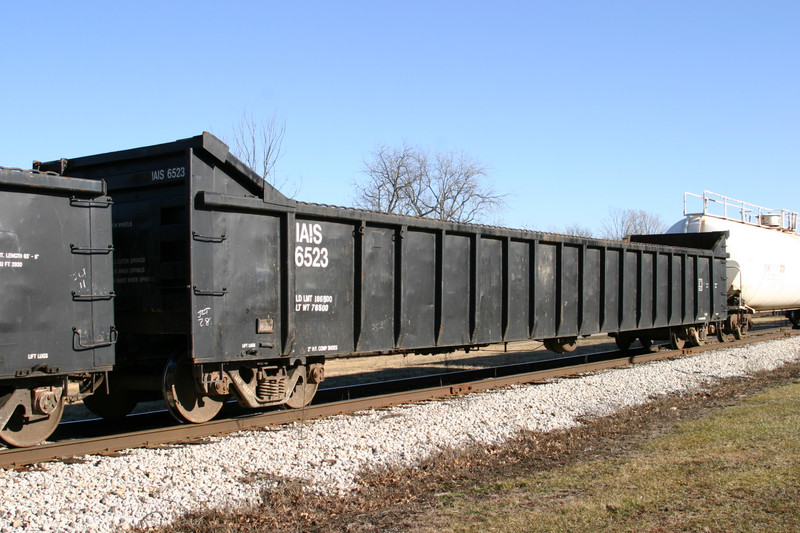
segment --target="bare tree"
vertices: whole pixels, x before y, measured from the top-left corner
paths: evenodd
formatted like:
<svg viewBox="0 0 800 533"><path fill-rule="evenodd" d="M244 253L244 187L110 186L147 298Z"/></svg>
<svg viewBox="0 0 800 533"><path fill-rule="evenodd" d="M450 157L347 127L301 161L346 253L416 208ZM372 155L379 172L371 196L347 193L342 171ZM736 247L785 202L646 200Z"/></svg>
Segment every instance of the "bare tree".
<svg viewBox="0 0 800 533"><path fill-rule="evenodd" d="M593 231L589 228L576 223L562 227L554 225L549 225L545 231L549 233L579 237L584 238L593 238ZM543 231L531 225L527 226L523 227L532 231Z"/></svg>
<svg viewBox="0 0 800 533"><path fill-rule="evenodd" d="M573 224L565 227L564 234L578 237L587 238L593 238L593 232L590 228L582 226L578 224Z"/></svg>
<svg viewBox="0 0 800 533"><path fill-rule="evenodd" d="M407 215L417 215L413 206L419 190L420 174L420 161L418 151L408 146L404 143L402 147L396 148L381 146L372 151L372 160L364 162L363 172L366 176L366 181L356 185L357 191L355 201L356 207L382 212Z"/></svg>
<svg viewBox="0 0 800 533"><path fill-rule="evenodd" d="M277 188L286 184L287 180L276 180L275 167L282 154L283 142L285 131L285 120L278 117L276 113L263 120L256 119L251 112L244 111L240 120L234 127L232 152L266 181Z"/></svg>
<svg viewBox="0 0 800 533"><path fill-rule="evenodd" d="M667 227L659 215L650 214L643 210L613 208L609 210L609 216L602 222L603 238L615 240L621 240L632 234L644 234L663 233Z"/></svg>
<svg viewBox="0 0 800 533"><path fill-rule="evenodd" d="M496 209L502 204L502 196L495 193L491 186L483 181L487 176L487 169L483 164L463 154L437 153L435 157L435 165L428 170L433 174L427 176L426 184L427 189L420 199L421 214L441 220L449 220L463 222L471 222Z"/></svg>
<svg viewBox="0 0 800 533"><path fill-rule="evenodd" d="M498 194L484 181L487 176L486 166L474 159L463 154L448 152L439 152L432 156L425 150L404 144L399 148L380 147L372 152L372 160L365 162L364 167L365 180L356 184L356 195L355 202L357 206L383 212L432 218L460 222L473 222L498 209L503 203L504 196Z"/></svg>

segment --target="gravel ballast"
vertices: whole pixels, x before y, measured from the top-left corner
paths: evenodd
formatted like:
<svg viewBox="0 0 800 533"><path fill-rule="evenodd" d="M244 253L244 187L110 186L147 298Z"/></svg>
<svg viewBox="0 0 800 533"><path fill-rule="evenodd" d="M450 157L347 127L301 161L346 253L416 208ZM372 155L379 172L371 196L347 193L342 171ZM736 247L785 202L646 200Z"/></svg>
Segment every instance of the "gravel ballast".
<svg viewBox="0 0 800 533"><path fill-rule="evenodd" d="M624 407L639 406L655 396L695 390L722 378L745 376L800 359L800 336L737 348L724 348L681 359L639 365L541 384L521 386L450 399L340 416L259 431L249 431L199 444L127 451L117 457L87 456L75 463L46 463L28 471L1 470L0 479L3 503L0 513L0 531L113 531L164 524L185 512L214 508L227 508L258 503L262 494L282 478L300 479L310 490L329 493L345 493L355 487L360 471L414 465L425 457L443 449L470 444L498 444L523 430L548 431L573 427L583 419L607 416Z"/></svg>

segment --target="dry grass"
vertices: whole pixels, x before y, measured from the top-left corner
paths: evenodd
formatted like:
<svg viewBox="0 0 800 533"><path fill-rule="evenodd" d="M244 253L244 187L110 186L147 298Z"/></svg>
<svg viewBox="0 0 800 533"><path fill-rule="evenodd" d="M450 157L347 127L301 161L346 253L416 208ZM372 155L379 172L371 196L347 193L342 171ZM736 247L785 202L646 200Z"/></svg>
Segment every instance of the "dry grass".
<svg viewBox="0 0 800 533"><path fill-rule="evenodd" d="M442 511L450 519L438 524L437 530L465 532L484 531L798 531L800 525L800 381L761 394L706 418L683 423L668 434L646 443L636 452L621 457L585 461L566 467L515 478L473 488L473 494L451 499Z"/></svg>

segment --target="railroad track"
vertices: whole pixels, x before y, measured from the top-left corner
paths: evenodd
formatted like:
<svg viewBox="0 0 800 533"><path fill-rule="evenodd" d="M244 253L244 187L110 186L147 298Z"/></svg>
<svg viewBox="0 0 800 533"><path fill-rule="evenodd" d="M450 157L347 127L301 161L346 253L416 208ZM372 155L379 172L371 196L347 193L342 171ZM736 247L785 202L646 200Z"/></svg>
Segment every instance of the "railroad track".
<svg viewBox="0 0 800 533"><path fill-rule="evenodd" d="M745 339L723 343L710 343L703 346L680 350L632 351L623 354L618 351L576 355L567 357L481 369L465 370L391 381L319 390L314 404L302 409L270 411L215 420L200 425L188 424L173 425L117 434L76 439L72 438L28 448L6 449L0 451L0 467L20 467L46 461L63 460L89 454L109 455L131 448L152 447L191 442L214 436L355 412L362 410L383 408L394 405L449 397L519 384L532 383L594 371L694 354L723 347L733 347L798 335L800 331L783 328L752 331Z"/></svg>

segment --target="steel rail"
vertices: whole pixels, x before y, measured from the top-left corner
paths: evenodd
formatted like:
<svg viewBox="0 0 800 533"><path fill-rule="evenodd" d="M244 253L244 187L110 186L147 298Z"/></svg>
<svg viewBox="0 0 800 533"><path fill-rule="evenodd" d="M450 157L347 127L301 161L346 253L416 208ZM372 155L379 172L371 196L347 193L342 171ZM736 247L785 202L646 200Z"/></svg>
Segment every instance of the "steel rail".
<svg viewBox="0 0 800 533"><path fill-rule="evenodd" d="M533 365L538 363L551 364L557 361L566 362L583 359L582 363L491 377L481 377L474 380L343 400L308 406L302 409L274 411L212 421L202 424L179 425L112 435L44 444L28 448L8 449L0 451L0 467L15 467L85 455L109 455L131 448L156 447L224 435L240 431L259 429L370 409L379 409L401 404L438 399L515 385L538 382L635 364L674 358L722 348L726 348L789 337L800 334L798 330L782 329L775 333L753 334L744 339L677 350L632 353L619 356L619 351L605 354L587 354L532 363L525 363L487 369L461 371L454 374L468 374ZM356 387L374 387L375 383ZM599 360L587 361L598 356ZM430 375L421 378L431 380Z"/></svg>

